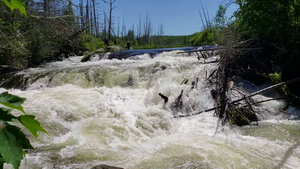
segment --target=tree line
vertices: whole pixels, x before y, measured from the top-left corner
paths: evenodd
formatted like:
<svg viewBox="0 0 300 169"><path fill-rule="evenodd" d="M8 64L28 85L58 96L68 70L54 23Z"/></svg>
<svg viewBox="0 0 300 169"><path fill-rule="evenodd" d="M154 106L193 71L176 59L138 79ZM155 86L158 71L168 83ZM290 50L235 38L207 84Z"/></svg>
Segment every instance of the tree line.
<svg viewBox="0 0 300 169"><path fill-rule="evenodd" d="M81 0L76 4L69 0L30 0L24 1L22 8L17 9L12 12L10 8L1 0L0 5L0 65L9 65L20 68L24 68L38 65L46 61L54 60L61 55L67 57L70 53L82 55L84 51L94 51L99 48L105 47L104 40L108 39L111 45L117 39L117 45L121 45L125 46L126 42L130 41L132 45L138 48L165 47L188 45L189 40L184 36L165 37L163 23L162 23L155 29L148 12L143 19L139 14L139 22L130 26L126 26L124 16L122 23L116 23L113 13L117 9L115 5L116 0L104 0L100 1L90 0ZM104 10L102 6L108 6L108 11ZM26 16L21 12L26 10Z"/></svg>

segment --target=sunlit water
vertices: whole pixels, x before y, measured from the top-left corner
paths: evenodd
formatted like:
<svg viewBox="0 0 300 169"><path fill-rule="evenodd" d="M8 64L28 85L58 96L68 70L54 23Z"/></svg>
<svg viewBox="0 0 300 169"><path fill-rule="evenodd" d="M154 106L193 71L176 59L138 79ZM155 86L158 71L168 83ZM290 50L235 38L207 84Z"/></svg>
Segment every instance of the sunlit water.
<svg viewBox="0 0 300 169"><path fill-rule="evenodd" d="M295 169L300 168L300 121L293 119L298 110L292 108L288 110L292 115L285 115L277 111L286 104L278 100L270 102L261 105L266 111L261 113L259 125L240 127L225 125L218 125L218 118L213 116L213 111L186 118L174 118L170 106L183 89L184 91L183 100L185 108L193 105L192 111L204 110L213 107L214 103L210 94L211 87L206 84L204 78L216 68L217 64L202 64L203 60L198 60L196 56L188 57L172 52L165 52L152 59L146 54L126 60L103 60L83 63L79 62L82 57L74 57L69 60L47 64L40 68L30 69L19 74L29 78L26 91L14 89L7 90L11 93L27 98L24 106L26 113L35 115L49 134L40 133L37 140L30 136L33 145L36 150L27 154L20 167L24 169L39 168L51 169L76 168L80 169L90 168L99 164L104 164L122 167L127 169L162 168L218 168L223 169L260 168L265 169L280 168ZM195 90L191 90L191 82L197 78L201 79ZM169 101L166 105L157 93L161 93L169 97ZM179 85L185 77L190 81L185 85ZM256 100L266 99L266 96L256 96ZM0 93L6 90L0 87ZM9 164L4 168L12 168Z"/></svg>

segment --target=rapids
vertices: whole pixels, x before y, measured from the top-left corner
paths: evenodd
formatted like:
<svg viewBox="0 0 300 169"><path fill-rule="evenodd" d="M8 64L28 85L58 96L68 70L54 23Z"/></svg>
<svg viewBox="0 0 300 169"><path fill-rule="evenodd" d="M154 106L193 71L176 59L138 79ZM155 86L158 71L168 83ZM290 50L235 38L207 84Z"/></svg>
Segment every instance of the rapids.
<svg viewBox="0 0 300 169"><path fill-rule="evenodd" d="M177 51L162 52L152 59L148 54L138 55L134 59L118 60L104 60L82 63L80 61L81 57L75 57L59 62L48 63L38 68L31 68L15 75L27 80L19 84L23 90L13 88L9 89L0 88L0 92L6 91L27 98L24 108L27 113L35 115L49 134L40 133L37 140L28 134L35 150L27 153L26 158L21 164L21 169L50 169L54 168L63 169L87 169L99 164L104 164L122 167L127 169L186 168L230 169L255 168L267 169L278 168L295 169L300 168L300 122L297 118L299 114L298 110L292 108L288 109L288 115L278 112L279 108L284 107L285 103L281 101L273 101L261 104L265 111L261 114L258 126L247 126L241 127L218 124L218 118L213 116L213 112L207 112L199 115L186 118L174 118L170 106L182 90L190 92L183 96L183 102L186 107L193 105L192 111L204 110L213 107L214 103L210 93L211 87L205 84L205 76L214 70L218 64L202 64L203 60L198 60L196 56L186 57L182 54L176 54ZM191 82L199 76L200 80L196 90L191 90ZM166 105L157 93L161 93L169 97L169 101ZM273 96L265 94L254 97L257 100ZM187 85L179 85L184 78L190 79ZM243 87L245 92L254 90L250 87ZM242 84L247 82L239 81L236 85L247 86ZM9 164L3 168L13 168Z"/></svg>

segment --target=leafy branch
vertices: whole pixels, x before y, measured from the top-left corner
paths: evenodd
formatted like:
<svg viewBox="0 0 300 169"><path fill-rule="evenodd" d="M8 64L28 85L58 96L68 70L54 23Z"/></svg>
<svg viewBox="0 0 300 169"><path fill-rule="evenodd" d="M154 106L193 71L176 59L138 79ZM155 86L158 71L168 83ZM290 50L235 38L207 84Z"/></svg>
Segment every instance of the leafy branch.
<svg viewBox="0 0 300 169"><path fill-rule="evenodd" d="M32 145L31 145L29 140L19 127L11 125L11 122L19 121L36 139L37 137L37 132L40 131L46 133L46 131L35 118L35 116L31 115L27 115L21 105L23 104L26 99L7 93L9 92L4 92L0 94L0 102L4 107L0 107L0 164L0 168L3 168L3 164L6 163L12 164L15 169L18 169L23 158L23 155L25 155L24 149L33 149ZM13 109L21 111L24 115L19 116L15 116L11 113Z"/></svg>
<svg viewBox="0 0 300 169"><path fill-rule="evenodd" d="M15 8L16 9L19 9L20 13L26 16L27 16L25 8L26 7L22 4L26 1L24 0L9 0L11 1L7 0L2 0L13 12Z"/></svg>

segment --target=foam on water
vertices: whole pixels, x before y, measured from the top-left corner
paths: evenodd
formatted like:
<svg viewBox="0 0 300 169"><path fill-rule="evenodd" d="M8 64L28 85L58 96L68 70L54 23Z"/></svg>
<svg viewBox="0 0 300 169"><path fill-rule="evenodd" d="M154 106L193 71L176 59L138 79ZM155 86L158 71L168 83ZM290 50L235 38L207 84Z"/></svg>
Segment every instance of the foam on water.
<svg viewBox="0 0 300 169"><path fill-rule="evenodd" d="M263 113L263 117L258 126L248 127L224 126L218 125L218 118L213 116L213 111L186 118L174 118L169 104L176 99L182 90L184 90L183 100L185 106L193 105L193 112L213 107L214 104L210 94L210 87L204 83L205 76L216 68L216 64L204 64L195 57L183 57L175 52L163 52L153 59L146 59L146 55L139 57L143 60L105 60L83 63L67 61L46 64L44 68L26 70L28 74L56 69L67 70L68 77L63 84L57 75L57 82L50 85L45 85L45 77L31 84L28 89L24 91L12 89L8 92L27 98L24 107L27 114L34 114L50 135L40 133L38 140L30 138L36 150L26 155L27 161L23 160L20 168L88 168L100 164L105 164L129 168L234 168L238 169L243 168L300 168L300 122L296 120L287 120L285 115L278 113L278 109L283 106L284 102L276 101L269 102L262 104L267 111ZM85 71L73 71L74 75L70 77L70 68L88 70L90 74L98 71L107 73L97 74L106 81L100 85L90 84L90 80L85 80L80 74ZM201 78L196 90L191 90L191 83L196 77ZM162 93L169 97L169 102L165 105L157 93ZM190 79L187 85L179 85L184 78ZM257 101L268 96L256 96ZM132 82L127 82L130 74ZM12 168L8 164L4 168ZM0 88L0 92L6 91ZM79 83L80 80L85 82Z"/></svg>

